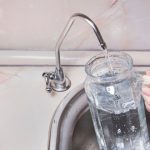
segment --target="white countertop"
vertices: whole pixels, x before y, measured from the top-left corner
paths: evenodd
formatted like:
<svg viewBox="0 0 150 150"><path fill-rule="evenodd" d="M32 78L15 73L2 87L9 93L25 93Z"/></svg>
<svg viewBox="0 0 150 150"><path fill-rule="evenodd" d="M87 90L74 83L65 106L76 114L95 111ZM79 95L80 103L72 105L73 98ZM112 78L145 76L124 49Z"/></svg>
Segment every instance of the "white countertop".
<svg viewBox="0 0 150 150"><path fill-rule="evenodd" d="M45 91L45 82L41 75L45 71L54 70L54 67L0 67L0 116L1 120L0 127L0 149L3 150L47 150L48 133L50 121L54 112L61 101L66 94L77 85L84 82L85 77L84 68L82 67L65 67L64 70L72 81L72 86L68 91L59 93L54 93L50 94Z"/></svg>

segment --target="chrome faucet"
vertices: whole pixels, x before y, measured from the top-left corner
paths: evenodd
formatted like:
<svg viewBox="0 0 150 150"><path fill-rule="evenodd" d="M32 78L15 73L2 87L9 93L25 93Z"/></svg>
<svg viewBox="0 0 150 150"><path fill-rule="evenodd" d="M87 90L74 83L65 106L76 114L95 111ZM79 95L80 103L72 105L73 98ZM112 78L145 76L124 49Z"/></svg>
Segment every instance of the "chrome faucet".
<svg viewBox="0 0 150 150"><path fill-rule="evenodd" d="M45 77L46 85L46 90L47 92L51 92L52 90L60 92L65 91L71 86L71 82L68 77L64 74L61 64L60 57L60 49L63 42L68 33L76 19L79 18L83 19L86 23L88 23L93 30L103 50L107 49L106 43L104 41L98 28L94 22L87 16L83 14L79 13L74 13L70 18L66 26L60 36L57 42L55 50L56 60L56 67L55 72L44 72L43 75L44 79Z"/></svg>

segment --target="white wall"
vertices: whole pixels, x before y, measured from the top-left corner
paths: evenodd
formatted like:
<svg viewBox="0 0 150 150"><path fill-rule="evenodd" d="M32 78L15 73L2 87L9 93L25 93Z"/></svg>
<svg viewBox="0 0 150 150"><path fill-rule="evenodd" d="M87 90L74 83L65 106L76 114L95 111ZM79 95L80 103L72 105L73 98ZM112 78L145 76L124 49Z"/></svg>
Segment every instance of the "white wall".
<svg viewBox="0 0 150 150"><path fill-rule="evenodd" d="M12 49L43 50L54 50L55 45L59 35L63 29L69 17L75 12L81 12L87 15L92 18L101 30L103 36L109 48L124 49L146 49L150 48L150 2L149 0L0 0L0 49ZM66 41L63 46L64 49L84 49L97 48L98 42L97 44L96 39L91 31L85 23L81 23L77 22L73 28Z"/></svg>

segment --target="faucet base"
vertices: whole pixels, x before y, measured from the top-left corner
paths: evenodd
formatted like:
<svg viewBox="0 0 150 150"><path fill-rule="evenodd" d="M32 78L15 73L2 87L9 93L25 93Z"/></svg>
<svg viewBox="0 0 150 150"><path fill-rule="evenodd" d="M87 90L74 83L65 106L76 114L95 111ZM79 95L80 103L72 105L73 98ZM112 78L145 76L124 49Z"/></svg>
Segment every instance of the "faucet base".
<svg viewBox="0 0 150 150"><path fill-rule="evenodd" d="M69 89L71 85L71 82L69 78L65 76L65 78L64 82L60 83L61 82L56 82L54 79L51 83L51 87L54 91L61 92L65 91Z"/></svg>

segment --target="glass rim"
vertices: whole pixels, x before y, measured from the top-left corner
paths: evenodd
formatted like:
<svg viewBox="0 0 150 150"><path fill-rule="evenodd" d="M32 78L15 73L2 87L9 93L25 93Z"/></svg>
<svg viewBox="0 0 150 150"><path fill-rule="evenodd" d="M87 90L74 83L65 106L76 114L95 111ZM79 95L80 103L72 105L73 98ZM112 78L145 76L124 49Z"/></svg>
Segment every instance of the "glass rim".
<svg viewBox="0 0 150 150"><path fill-rule="evenodd" d="M118 57L119 59L119 57L126 61L128 65L128 69L127 69L122 72L121 73L121 74L125 74L131 70L132 70L133 65L133 61L132 57L128 54L124 52L119 52L121 51L117 52L113 52L109 51L108 53L110 57L110 58L114 58L112 57L116 58ZM85 71L87 75L93 78L98 78L100 77L101 79L101 76L95 75L93 75L92 70L92 64L97 61L101 59L104 59L105 55L105 52L102 51L101 53L97 55L92 57L85 65ZM114 77L114 76L112 77L104 77L102 78L109 79L110 79Z"/></svg>

